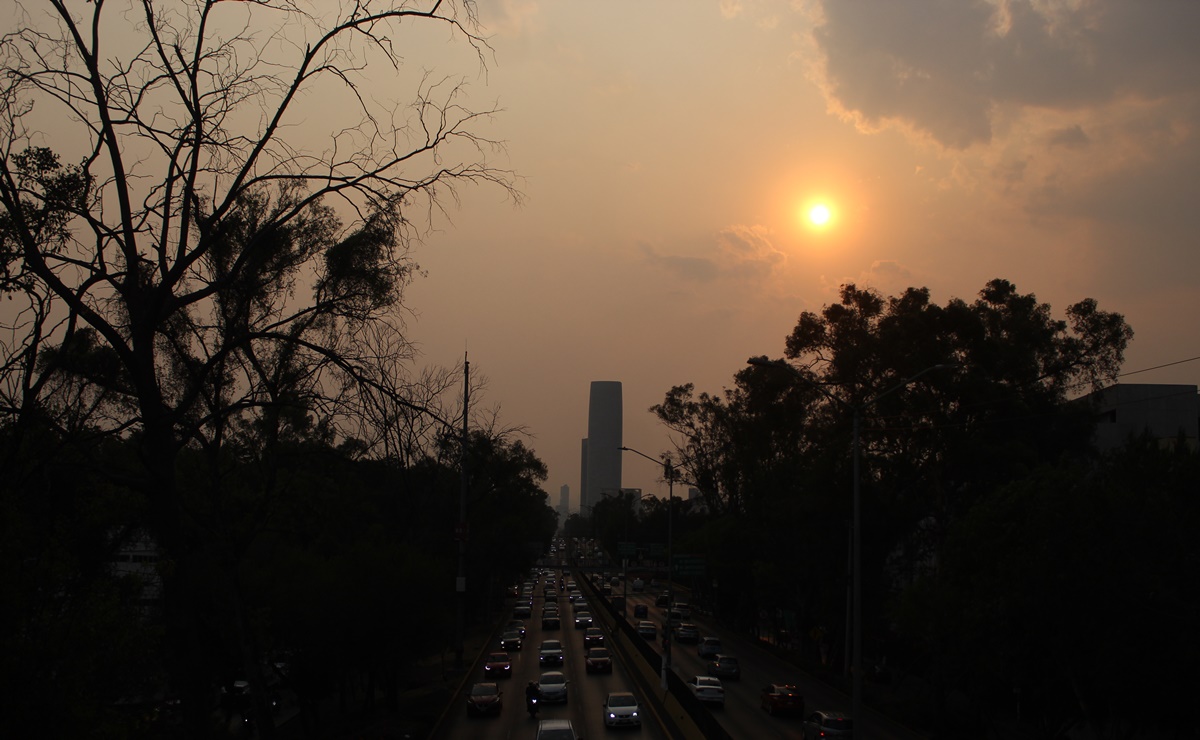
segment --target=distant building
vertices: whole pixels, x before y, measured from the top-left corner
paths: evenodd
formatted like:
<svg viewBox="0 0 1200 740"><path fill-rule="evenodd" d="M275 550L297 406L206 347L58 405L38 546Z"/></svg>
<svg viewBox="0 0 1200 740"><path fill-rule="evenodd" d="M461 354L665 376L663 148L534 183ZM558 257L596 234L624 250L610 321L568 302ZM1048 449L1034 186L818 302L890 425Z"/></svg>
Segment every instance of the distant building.
<svg viewBox="0 0 1200 740"><path fill-rule="evenodd" d="M588 420L588 436L585 442L586 447L583 489L580 494L580 505L581 513L589 512L605 491L612 494L621 490L622 436L622 387L620 381L592 381L590 390Z"/></svg>
<svg viewBox="0 0 1200 740"><path fill-rule="evenodd" d="M564 523L567 519L569 515L570 496L569 491L569 486L565 484L560 487L560 494L558 508L559 519L560 523Z"/></svg>
<svg viewBox="0 0 1200 740"><path fill-rule="evenodd" d="M1196 449L1200 439L1200 400L1196 385L1134 384L1119 384L1087 395L1081 400L1092 403L1097 422L1094 439L1097 448L1106 451L1118 448L1131 438L1147 433L1162 444L1171 444L1182 437L1192 449Z"/></svg>
<svg viewBox="0 0 1200 740"><path fill-rule="evenodd" d="M582 507L583 502L587 496L588 460L588 438L581 439L581 474L579 499L580 505L578 512L582 516L587 516L591 514L584 511Z"/></svg>

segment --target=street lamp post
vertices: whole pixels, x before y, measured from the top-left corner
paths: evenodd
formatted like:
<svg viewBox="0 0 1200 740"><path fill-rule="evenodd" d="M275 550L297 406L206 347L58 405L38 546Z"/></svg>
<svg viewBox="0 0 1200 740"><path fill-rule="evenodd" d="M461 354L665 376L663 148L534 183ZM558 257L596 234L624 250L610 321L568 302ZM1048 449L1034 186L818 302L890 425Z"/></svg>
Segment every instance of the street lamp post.
<svg viewBox="0 0 1200 740"><path fill-rule="evenodd" d="M853 594L852 717L859 721L862 716L862 623L861 515L860 472L861 447L860 442L860 420L863 411L884 397L910 384L928 372L954 366L950 364L940 364L929 367L902 381L898 384L860 403L851 403L831 393L782 360L772 361L757 357L746 360L749 365L781 369L791 373L794 377L816 389L830 400L852 411L853 421L852 464L853 486L853 506L851 534Z"/></svg>
<svg viewBox="0 0 1200 740"><path fill-rule="evenodd" d="M619 450L631 452L651 461L662 465L668 484L668 505L667 554L667 579L668 611L674 603L673 592L673 486L675 476L674 467L670 461L653 458L635 449L623 446ZM671 635L668 622L664 627L664 654L660 680L662 689L667 688L667 672L671 665L671 654L672 650Z"/></svg>

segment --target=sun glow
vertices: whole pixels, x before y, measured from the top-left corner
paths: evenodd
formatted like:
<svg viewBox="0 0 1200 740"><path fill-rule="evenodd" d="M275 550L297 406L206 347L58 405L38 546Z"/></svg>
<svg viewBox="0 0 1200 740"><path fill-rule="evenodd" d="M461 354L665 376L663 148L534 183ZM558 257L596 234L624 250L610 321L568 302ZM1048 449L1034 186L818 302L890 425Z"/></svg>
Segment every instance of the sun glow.
<svg viewBox="0 0 1200 740"><path fill-rule="evenodd" d="M805 201L798 210L797 215L799 222L807 229L813 231L825 231L833 228L837 220L837 213L833 204L829 201L822 199L817 199Z"/></svg>

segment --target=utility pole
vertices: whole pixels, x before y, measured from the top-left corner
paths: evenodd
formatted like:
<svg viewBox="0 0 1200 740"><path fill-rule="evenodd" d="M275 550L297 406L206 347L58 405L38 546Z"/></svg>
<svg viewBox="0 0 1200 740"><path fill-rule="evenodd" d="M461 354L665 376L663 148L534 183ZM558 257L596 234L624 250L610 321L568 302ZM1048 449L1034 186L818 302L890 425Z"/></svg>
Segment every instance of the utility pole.
<svg viewBox="0 0 1200 740"><path fill-rule="evenodd" d="M456 582L457 604L455 659L455 671L461 673L464 669L465 613L466 588L467 522L467 509L469 480L467 464L469 394L469 362L464 352L464 374L462 422L460 452L460 495L459 522L455 532L458 543L458 568Z"/></svg>

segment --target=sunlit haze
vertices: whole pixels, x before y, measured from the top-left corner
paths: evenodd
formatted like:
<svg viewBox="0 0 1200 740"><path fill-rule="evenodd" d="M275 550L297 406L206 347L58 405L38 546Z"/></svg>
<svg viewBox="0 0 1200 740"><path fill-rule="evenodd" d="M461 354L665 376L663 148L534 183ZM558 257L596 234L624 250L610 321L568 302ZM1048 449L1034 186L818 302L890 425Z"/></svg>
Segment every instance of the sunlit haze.
<svg viewBox="0 0 1200 740"><path fill-rule="evenodd" d="M1131 0L1080 2L835 2L816 0L699 0L681 3L504 1L479 4L493 54L483 75L473 59L439 58L441 38L404 54L409 64L467 78L469 100L504 109L483 130L508 146L496 162L519 173L526 202L516 207L486 187L466 191L415 254L425 274L408 293L412 330L426 364L453 365L468 352L473 371L489 379L480 402L531 433L527 442L548 465L551 501L567 483L576 509L591 380L624 383L624 443L655 458L672 444L647 409L680 383L718 394L751 355L782 357L785 337L802 311L820 311L847 281L892 295L910 286L926 286L939 305L955 297L972 300L988 280L1002 277L1051 306L1060 319L1068 305L1088 297L1125 317L1136 333L1126 359L1131 372L1200 356L1196 187L1200 112L1200 2ZM656 465L627 454L622 483L665 496ZM1197 383L1200 363L1184 362L1129 378L1144 383Z"/></svg>

